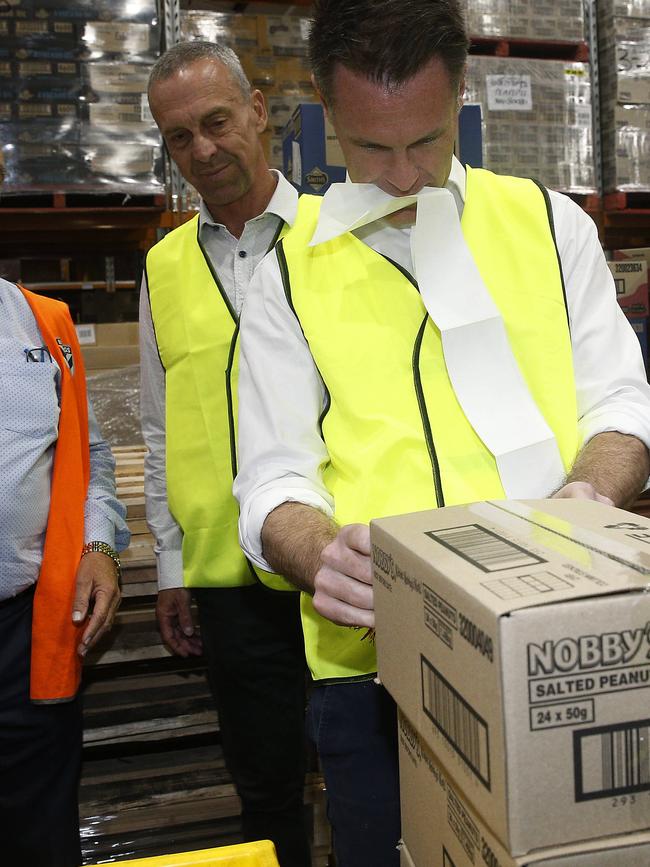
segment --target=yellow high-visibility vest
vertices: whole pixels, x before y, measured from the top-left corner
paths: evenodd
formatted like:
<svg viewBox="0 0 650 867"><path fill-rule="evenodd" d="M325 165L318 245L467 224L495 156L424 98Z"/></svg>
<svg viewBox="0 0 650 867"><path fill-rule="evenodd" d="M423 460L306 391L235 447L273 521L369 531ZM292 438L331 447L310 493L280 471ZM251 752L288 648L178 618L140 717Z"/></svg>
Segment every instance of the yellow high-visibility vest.
<svg viewBox="0 0 650 867"><path fill-rule="evenodd" d="M286 291L329 395L329 405L322 420L322 434L330 457L322 477L335 502L335 519L342 525L390 515L505 496L494 458L480 440L461 409L447 374L439 331L427 314L415 282L395 265L349 233L312 248L307 246L316 224L320 205L318 197L302 196L295 225L276 248ZM572 355L568 316L548 194L533 181L497 176L484 170L468 170L462 229L483 280L502 315L515 358L533 398L556 437L565 468L571 467L580 446ZM336 626L315 612L309 595L302 594L302 614L308 660L315 680L364 677L376 671L374 645L363 637L365 631ZM452 285L438 291L455 291Z"/></svg>
<svg viewBox="0 0 650 867"><path fill-rule="evenodd" d="M255 571L240 549L238 541L238 505L231 492L236 469L236 441L239 320L198 239L199 215L170 233L150 250L147 257L147 280L153 324L160 357L165 371L166 409L166 469L168 502L171 513L183 532L182 552L184 583L186 587L232 587L255 583L259 574L265 585L277 590L296 590L283 577Z"/></svg>

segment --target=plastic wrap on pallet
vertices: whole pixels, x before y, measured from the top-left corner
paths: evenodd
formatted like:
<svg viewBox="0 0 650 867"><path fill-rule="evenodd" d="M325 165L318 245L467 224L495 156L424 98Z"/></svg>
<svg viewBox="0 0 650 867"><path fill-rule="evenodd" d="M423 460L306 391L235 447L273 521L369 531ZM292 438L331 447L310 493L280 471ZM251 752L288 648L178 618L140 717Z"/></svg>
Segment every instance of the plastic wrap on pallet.
<svg viewBox="0 0 650 867"><path fill-rule="evenodd" d="M650 105L617 105L611 104L601 112L601 124L603 147L603 183L606 192L620 191L629 192L650 192Z"/></svg>
<svg viewBox="0 0 650 867"><path fill-rule="evenodd" d="M236 14L203 10L182 10L180 19L181 33L181 41L208 41L226 45L238 52L242 49L250 49L258 46L258 29L257 16L246 14Z"/></svg>
<svg viewBox="0 0 650 867"><path fill-rule="evenodd" d="M497 0L466 0L465 6L468 31L473 36L573 42L582 42L585 38L584 10L582 0Z"/></svg>
<svg viewBox="0 0 650 867"><path fill-rule="evenodd" d="M139 442L142 438L140 422L139 395L139 365L133 365L116 370L89 372L87 376L88 391L103 436L111 446L128 445Z"/></svg>
<svg viewBox="0 0 650 867"><path fill-rule="evenodd" d="M150 24L157 21L157 0L68 0L64 3L59 0L4 0L0 5L0 17L19 19L39 17L62 21L89 20L122 21L140 22Z"/></svg>
<svg viewBox="0 0 650 867"><path fill-rule="evenodd" d="M537 178L548 187L562 191L585 194L596 192L593 150L590 71L588 64L575 62L470 56L468 64L465 96L466 102L481 103L483 122L483 159L485 167L499 173Z"/></svg>
<svg viewBox="0 0 650 867"><path fill-rule="evenodd" d="M65 7L50 0L32 2L10 0L7 12L0 3L0 35L6 31L8 39L0 41L0 141L7 166L6 191L26 192L81 189L102 192L122 191L141 194L159 193L164 191L161 140L145 96L151 64L158 51L159 31L156 0L70 0Z"/></svg>
<svg viewBox="0 0 650 867"><path fill-rule="evenodd" d="M599 64L601 83L601 99L620 103L639 104L650 103L650 18L640 19L629 19L616 17L605 19L599 23Z"/></svg>

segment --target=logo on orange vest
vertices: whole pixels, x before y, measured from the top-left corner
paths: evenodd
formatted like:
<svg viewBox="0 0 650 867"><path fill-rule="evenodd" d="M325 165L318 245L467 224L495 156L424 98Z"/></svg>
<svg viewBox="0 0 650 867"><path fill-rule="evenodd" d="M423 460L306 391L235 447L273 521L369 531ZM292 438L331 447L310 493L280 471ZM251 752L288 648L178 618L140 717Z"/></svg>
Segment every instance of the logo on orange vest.
<svg viewBox="0 0 650 867"><path fill-rule="evenodd" d="M74 373L74 360L72 348L69 344L64 344L60 338L56 338L58 344L68 365L70 369L71 373Z"/></svg>

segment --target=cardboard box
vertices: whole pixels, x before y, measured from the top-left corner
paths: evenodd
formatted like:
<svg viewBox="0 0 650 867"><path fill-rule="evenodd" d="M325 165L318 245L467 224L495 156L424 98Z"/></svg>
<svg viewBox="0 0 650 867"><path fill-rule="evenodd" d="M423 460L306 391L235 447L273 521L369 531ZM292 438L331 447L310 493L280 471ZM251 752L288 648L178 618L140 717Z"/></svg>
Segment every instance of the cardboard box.
<svg viewBox="0 0 650 867"><path fill-rule="evenodd" d="M137 346L139 341L139 322L120 322L118 323L92 323L76 325L77 335L82 345L89 345L107 347L116 347Z"/></svg>
<svg viewBox="0 0 650 867"><path fill-rule="evenodd" d="M647 316L649 312L648 303L648 264L645 258L608 262L608 266L614 279L618 303L627 315L636 317Z"/></svg>
<svg viewBox="0 0 650 867"><path fill-rule="evenodd" d="M120 346L90 346L82 345L82 354L84 359L84 363L87 371L102 369L113 369L138 364L140 359L139 352L139 347L136 345Z"/></svg>
<svg viewBox="0 0 650 867"><path fill-rule="evenodd" d="M285 175L297 188L301 193L324 194L331 184L345 181L346 173L341 149L332 127L325 117L322 106L317 103L301 103L295 110L283 133L283 170Z"/></svg>
<svg viewBox="0 0 650 867"><path fill-rule="evenodd" d="M650 828L650 593L650 520L594 502L561 499L478 503L376 520L371 523L379 677L446 770L503 844L515 857L540 848Z"/></svg>
<svg viewBox="0 0 650 867"><path fill-rule="evenodd" d="M515 859L507 852L456 787L406 718L399 714L399 738L403 844L401 852L401 867L477 867L482 864L491 867L601 867L646 867L650 862L650 832L611 837L569 846L542 850Z"/></svg>

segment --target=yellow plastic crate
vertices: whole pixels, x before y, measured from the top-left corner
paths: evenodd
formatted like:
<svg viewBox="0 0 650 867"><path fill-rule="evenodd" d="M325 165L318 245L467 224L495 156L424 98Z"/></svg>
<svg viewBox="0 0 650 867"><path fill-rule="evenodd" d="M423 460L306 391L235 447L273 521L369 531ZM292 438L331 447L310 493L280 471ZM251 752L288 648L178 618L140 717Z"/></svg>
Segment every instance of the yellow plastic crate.
<svg viewBox="0 0 650 867"><path fill-rule="evenodd" d="M256 867L279 867L273 843L269 841L254 842L224 847L133 860L123 861L119 863L131 867L199 867Z"/></svg>

